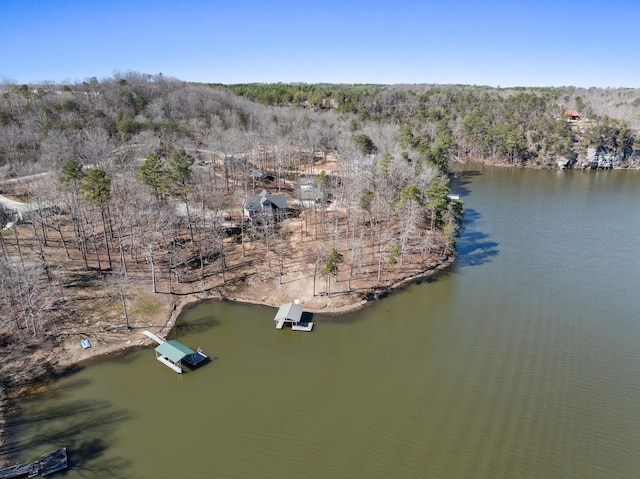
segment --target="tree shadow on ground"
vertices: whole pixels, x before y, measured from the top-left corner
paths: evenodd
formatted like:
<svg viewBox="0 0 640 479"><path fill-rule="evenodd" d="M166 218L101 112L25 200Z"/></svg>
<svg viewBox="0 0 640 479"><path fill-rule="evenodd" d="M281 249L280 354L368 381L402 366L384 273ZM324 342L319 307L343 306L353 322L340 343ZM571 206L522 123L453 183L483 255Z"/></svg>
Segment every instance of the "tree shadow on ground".
<svg viewBox="0 0 640 479"><path fill-rule="evenodd" d="M477 229L481 214L472 209L465 209L464 224L465 228L460 238L457 242L457 250L458 254L457 265L462 267L469 266L475 266L487 263L494 257L499 254L498 243L490 239L488 234Z"/></svg>

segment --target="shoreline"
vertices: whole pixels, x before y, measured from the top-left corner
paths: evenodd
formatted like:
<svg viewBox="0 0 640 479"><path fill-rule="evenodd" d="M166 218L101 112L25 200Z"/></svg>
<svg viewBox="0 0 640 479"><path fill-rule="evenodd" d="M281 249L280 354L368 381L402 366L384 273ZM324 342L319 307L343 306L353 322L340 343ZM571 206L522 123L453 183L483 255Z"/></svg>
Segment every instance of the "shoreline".
<svg viewBox="0 0 640 479"><path fill-rule="evenodd" d="M196 293L191 295L166 298L165 304L168 309L168 315L160 324L143 327L137 327L126 333L123 339L107 346L93 347L83 351L83 357L71 356L52 364L52 375L47 378L42 377L34 378L15 390L10 391L0 382L0 454L4 454L9 441L6 432L11 419L9 412L12 402L23 394L35 388L46 387L47 382L58 379L97 362L105 361L116 354L122 354L132 349L148 347L154 341L141 334L141 329L148 329L163 337L170 335L175 328L178 320L185 308L206 301L227 301L246 304L252 304L277 308L278 304L246 298L241 294L226 296L220 293L218 297ZM419 274L404 278L395 283L383 288L370 290L359 299L354 295L352 301L345 304L330 306L331 300L338 298L324 297L330 302L323 308L305 307L305 311L314 314L339 315L362 310L373 302L384 298L403 288L437 276L447 271L458 260L455 254ZM11 466L6 457L0 457L0 468Z"/></svg>
<svg viewBox="0 0 640 479"><path fill-rule="evenodd" d="M375 301L381 300L394 292L426 279L436 277L444 272L454 265L457 259L457 255L451 255L448 259L420 274L408 277L380 290L372 290L370 299L365 298L342 306L325 308L303 308L308 313L336 316L362 310ZM195 293L187 296L174 297L170 303L171 307L168 317L160 329L153 327L146 328L165 338L171 334L175 328L178 320L184 309L204 301L221 301L270 307L277 309L279 305L253 299L248 299L239 295L233 297L221 296L204 296L200 293ZM63 376L77 367L89 363L105 359L117 353L121 353L137 347L145 347L155 343L144 335L139 336L141 337L124 344L115 344L111 347L101 350L87 350L88 355L80 360L58 363L59 368L56 372L56 376ZM129 334L134 334L138 331L132 330Z"/></svg>

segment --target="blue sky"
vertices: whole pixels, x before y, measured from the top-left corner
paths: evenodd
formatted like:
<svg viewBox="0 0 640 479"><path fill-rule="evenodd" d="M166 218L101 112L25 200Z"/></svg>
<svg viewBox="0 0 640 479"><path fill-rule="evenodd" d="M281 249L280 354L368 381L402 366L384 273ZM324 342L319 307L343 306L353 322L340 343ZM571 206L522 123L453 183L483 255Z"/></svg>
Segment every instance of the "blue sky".
<svg viewBox="0 0 640 479"><path fill-rule="evenodd" d="M640 3L636 0L580 0L496 1L330 0L322 1L258 0L200 1L196 0L144 1L0 0L0 79L20 83L55 82L79 82L94 76L100 79L129 71L169 76L188 81L220 83L270 82L343 83L446 83L503 86L553 86L640 87L640 36L636 27L640 14Z"/></svg>

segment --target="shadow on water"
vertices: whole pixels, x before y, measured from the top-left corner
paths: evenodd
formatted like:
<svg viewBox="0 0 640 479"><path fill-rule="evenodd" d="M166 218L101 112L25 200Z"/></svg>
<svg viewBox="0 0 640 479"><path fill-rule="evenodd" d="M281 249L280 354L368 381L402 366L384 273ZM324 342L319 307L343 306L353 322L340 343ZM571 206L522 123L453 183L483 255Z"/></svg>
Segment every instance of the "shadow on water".
<svg viewBox="0 0 640 479"><path fill-rule="evenodd" d="M80 472L82 477L99 478L128 478L132 476L128 469L132 463L128 460L122 458L104 457L104 453L107 448L107 442L99 438L94 438L82 442L69 451L69 467Z"/></svg>
<svg viewBox="0 0 640 479"><path fill-rule="evenodd" d="M31 461L45 451L66 447L68 451L70 472L78 473L81 477L106 478L130 477L130 461L105 454L114 440L114 435L120 424L133 418L131 413L123 409L114 407L111 402L102 400L75 400L71 398L76 390L87 385L87 381L74 381L62 386L27 395L16 400L18 408L6 427L6 431L11 440L0 449L0 453L16 460ZM17 431L27 431L18 436ZM47 395L47 400L43 400L42 394ZM20 411L29 411L28 415Z"/></svg>
<svg viewBox="0 0 640 479"><path fill-rule="evenodd" d="M458 258L457 263L458 266L477 266L488 262L499 253L498 247L498 243L489 239L489 235L484 232L474 229L482 215L473 209L466 209L464 219L465 230L457 243Z"/></svg>
<svg viewBox="0 0 640 479"><path fill-rule="evenodd" d="M472 183L472 177L481 176L482 172L473 170L475 171L466 171L460 172L451 180L450 185L450 189L452 194L458 194L462 198L470 195L470 190L467 186Z"/></svg>
<svg viewBox="0 0 640 479"><path fill-rule="evenodd" d="M211 329L220 325L220 320L215 317L210 315L199 317L193 317L191 312L188 322L178 321L173 334L175 336L179 336L182 334L195 334L204 333Z"/></svg>
<svg viewBox="0 0 640 479"><path fill-rule="evenodd" d="M90 385L92 381L87 378L83 379L78 379L55 383L55 387L51 387L47 392L47 398L51 398L53 400L60 399L73 394L78 390L79 390ZM37 403L39 395L30 395L23 399L21 397L21 402L28 402L32 396ZM63 375L54 379L60 379L79 371L81 369L74 370Z"/></svg>

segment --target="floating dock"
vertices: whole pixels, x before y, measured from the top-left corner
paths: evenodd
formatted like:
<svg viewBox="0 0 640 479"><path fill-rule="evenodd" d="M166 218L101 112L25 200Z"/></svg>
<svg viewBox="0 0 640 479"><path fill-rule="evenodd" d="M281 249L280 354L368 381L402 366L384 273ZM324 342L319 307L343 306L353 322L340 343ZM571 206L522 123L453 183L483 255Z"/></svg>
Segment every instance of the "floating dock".
<svg viewBox="0 0 640 479"><path fill-rule="evenodd" d="M282 329L286 323L292 324L290 329L300 331L311 331L313 328L313 322L309 321L301 321L303 310L303 306L297 301L285 304L280 307L274 319L276 323L276 329Z"/></svg>
<svg viewBox="0 0 640 479"><path fill-rule="evenodd" d="M155 349L157 360L179 374L183 373L182 366L182 361L194 367L208 359L208 356L203 353L200 348L195 351L176 340L167 340L148 331L143 331L145 335L159 344Z"/></svg>
<svg viewBox="0 0 640 479"><path fill-rule="evenodd" d="M291 328L292 330L301 331L312 331L314 322L297 322L299 323L292 324Z"/></svg>
<svg viewBox="0 0 640 479"><path fill-rule="evenodd" d="M42 455L39 461L28 463L19 464L6 468L0 470L0 479L9 479L22 477L26 477L30 478L39 476L43 477L68 468L68 463L67 452L66 447Z"/></svg>

